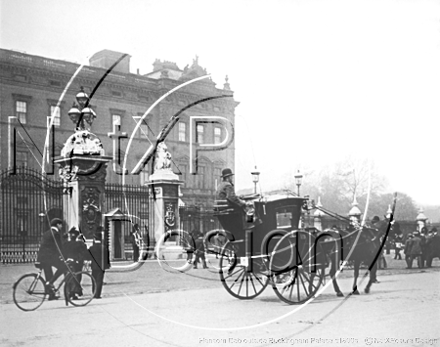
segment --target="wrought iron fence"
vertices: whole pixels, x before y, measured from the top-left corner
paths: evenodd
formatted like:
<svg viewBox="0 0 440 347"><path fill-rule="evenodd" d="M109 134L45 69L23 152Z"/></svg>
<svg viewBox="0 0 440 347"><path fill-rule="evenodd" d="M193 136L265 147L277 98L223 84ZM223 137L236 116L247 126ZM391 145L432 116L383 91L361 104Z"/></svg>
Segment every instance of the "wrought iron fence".
<svg viewBox="0 0 440 347"><path fill-rule="evenodd" d="M35 261L39 242L43 231L47 229L49 220L56 217L62 217L62 192L63 184L49 179L40 172L35 170L24 167L19 167L16 171L12 170L7 170L1 173L0 178L1 213L0 226L0 245L2 263L27 262Z"/></svg>
<svg viewBox="0 0 440 347"><path fill-rule="evenodd" d="M24 167L19 167L16 171L10 170L3 171L0 175L0 262L5 263L13 263L34 262L38 253L39 245L43 232L49 229L49 222L54 217L63 218L63 185L61 181L52 180L37 170ZM148 224L148 187L142 186L111 184L105 184L106 198L104 207L106 212L118 207L123 213L127 215L145 231ZM129 227L123 235L129 245Z"/></svg>

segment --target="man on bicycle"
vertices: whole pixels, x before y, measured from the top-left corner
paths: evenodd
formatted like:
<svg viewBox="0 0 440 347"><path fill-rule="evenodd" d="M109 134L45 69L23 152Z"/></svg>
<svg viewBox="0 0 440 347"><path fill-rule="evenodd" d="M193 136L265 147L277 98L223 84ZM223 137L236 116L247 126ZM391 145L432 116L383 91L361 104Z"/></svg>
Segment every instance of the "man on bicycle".
<svg viewBox="0 0 440 347"><path fill-rule="evenodd" d="M51 228L43 234L37 258L37 262L41 263L40 267L44 270L46 281L46 289L49 293L49 300L53 300L57 299L53 284L67 269L65 263L64 263L61 231L63 226L63 221L57 217L51 220ZM56 268L55 276L53 273L52 267Z"/></svg>

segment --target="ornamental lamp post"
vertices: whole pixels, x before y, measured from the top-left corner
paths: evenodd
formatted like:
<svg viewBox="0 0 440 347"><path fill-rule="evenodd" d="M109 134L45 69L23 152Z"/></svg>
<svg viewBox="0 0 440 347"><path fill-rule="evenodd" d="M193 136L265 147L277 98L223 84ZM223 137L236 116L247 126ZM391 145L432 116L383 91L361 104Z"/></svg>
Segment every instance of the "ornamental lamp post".
<svg viewBox="0 0 440 347"><path fill-rule="evenodd" d="M71 109L67 112L69 117L76 126L76 130L86 130L84 120L91 126L95 118L96 118L96 114L89 104L90 101L89 97L85 92L82 86L80 88L80 92L77 93L76 98L77 103L74 102Z"/></svg>
<svg viewBox="0 0 440 347"><path fill-rule="evenodd" d="M91 126L97 116L90 104L90 98L81 86L79 91L75 96L75 101L68 113L70 119L74 124L74 133L68 137L58 157L55 162L60 165L59 174L64 184L63 194L67 195L63 200L63 217L68 228L73 227L80 228L86 239L92 239L95 233L102 224L105 205L105 192L106 170L108 164L112 158L106 155L103 145L98 136L91 132ZM108 234L106 229L105 240L108 240Z"/></svg>
<svg viewBox="0 0 440 347"><path fill-rule="evenodd" d="M303 176L298 168L297 174L293 177L295 178L295 183L297 186L297 192L298 198L300 195L300 187L302 183L302 180Z"/></svg>
<svg viewBox="0 0 440 347"><path fill-rule="evenodd" d="M251 172L252 178L253 176L254 188L254 193L257 194L257 183L259 182L259 178L260 172L257 171L257 167L255 165L255 171Z"/></svg>

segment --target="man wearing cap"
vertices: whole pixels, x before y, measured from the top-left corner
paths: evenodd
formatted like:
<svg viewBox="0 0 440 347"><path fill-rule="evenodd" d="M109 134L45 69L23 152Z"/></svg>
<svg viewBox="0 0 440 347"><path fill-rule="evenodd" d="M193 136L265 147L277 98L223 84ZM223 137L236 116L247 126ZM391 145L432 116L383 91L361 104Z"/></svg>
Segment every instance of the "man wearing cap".
<svg viewBox="0 0 440 347"><path fill-rule="evenodd" d="M243 209L247 206L246 202L238 197L235 192L233 181L233 173L230 168L226 168L222 170L222 176L221 174L222 181L218 187L217 192L217 197L216 197L218 201L226 201L229 206L235 209Z"/></svg>
<svg viewBox="0 0 440 347"><path fill-rule="evenodd" d="M63 221L57 217L51 220L51 229L47 231L43 234L37 258L37 263L38 261L45 274L46 281L46 287L49 292L49 300L55 300L56 298L53 284L67 269L63 260L63 247L61 237L61 232L63 225ZM52 267L57 268L55 275L53 275Z"/></svg>
<svg viewBox="0 0 440 347"><path fill-rule="evenodd" d="M68 261L72 271L75 272L81 272L84 262L84 260L88 258L88 251L87 247L83 241L78 238L80 232L73 226L68 233L69 237L69 241L64 244L63 251L66 261ZM81 281L81 275L76 275L77 281L72 284L72 288L70 288L69 292L72 298L77 298L77 295L81 296L82 294L79 284Z"/></svg>

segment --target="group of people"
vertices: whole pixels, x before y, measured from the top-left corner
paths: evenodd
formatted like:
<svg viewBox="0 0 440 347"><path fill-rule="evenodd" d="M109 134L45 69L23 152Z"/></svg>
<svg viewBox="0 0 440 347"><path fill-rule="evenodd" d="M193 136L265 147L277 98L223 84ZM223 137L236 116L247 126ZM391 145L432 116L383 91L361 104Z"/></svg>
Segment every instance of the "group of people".
<svg viewBox="0 0 440 347"><path fill-rule="evenodd" d="M71 228L66 235L62 235L63 225L63 221L57 217L51 220L51 228L43 234L37 258L40 267L44 272L46 283L46 289L49 295L49 300L53 300L57 299L54 284L57 279L64 274L80 272L86 259L91 261L92 276L95 281L93 290L95 298L101 298L102 288L105 270L110 268L107 249L102 241L102 235L103 227L99 226L95 232L93 244L88 249L84 242L84 238L75 227ZM76 285L75 288L70 288L69 293L72 299L76 299L82 295L80 285ZM77 276L77 283L79 284L82 279ZM55 275L52 268L56 269Z"/></svg>
<svg viewBox="0 0 440 347"><path fill-rule="evenodd" d="M440 258L440 235L435 227L428 231L427 227L423 227L421 232L418 231L408 234L404 247L405 259L407 263L407 269L411 269L413 265L414 260L416 260L418 268L431 267L433 259L437 257Z"/></svg>
<svg viewBox="0 0 440 347"><path fill-rule="evenodd" d="M390 241L395 251L394 256L394 260L402 260L401 252L404 252L407 265L406 269L411 269L415 259L418 268L431 267L433 259L437 257L440 258L440 235L435 227L428 231L426 227L421 228L421 232L417 231L407 234L405 241L404 239L404 235L400 228L400 224L395 221L392 225ZM379 231L379 235L384 236L389 220L385 219L382 222L376 215L371 222L371 227ZM381 254L378 259L378 268L387 268L385 257Z"/></svg>

